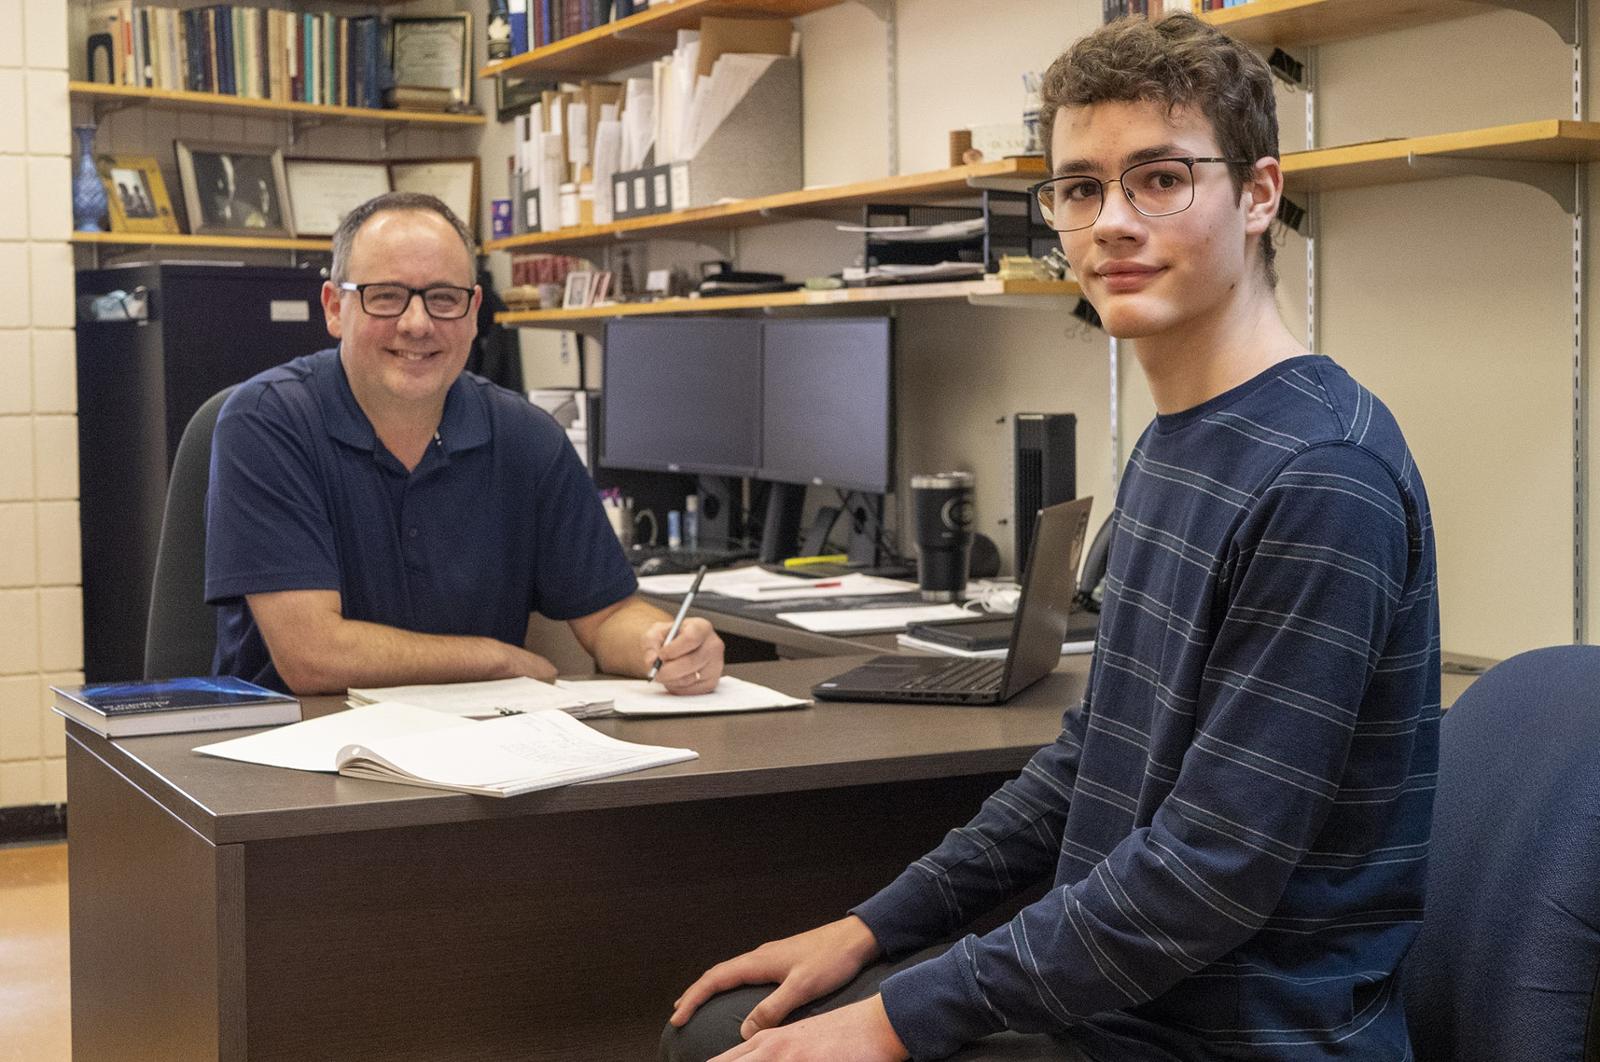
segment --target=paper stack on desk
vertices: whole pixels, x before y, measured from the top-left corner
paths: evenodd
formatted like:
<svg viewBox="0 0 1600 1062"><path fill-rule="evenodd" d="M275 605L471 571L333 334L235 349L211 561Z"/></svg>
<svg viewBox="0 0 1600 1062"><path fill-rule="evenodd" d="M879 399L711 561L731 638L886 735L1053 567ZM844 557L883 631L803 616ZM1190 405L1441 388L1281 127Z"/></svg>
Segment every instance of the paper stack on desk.
<svg viewBox="0 0 1600 1062"><path fill-rule="evenodd" d="M371 704L240 738L195 748L202 754L264 765L325 772L431 788L502 797L635 771L696 758L694 750L624 742L599 733L560 711L538 711L479 722L401 703Z"/></svg>
<svg viewBox="0 0 1600 1062"><path fill-rule="evenodd" d="M679 696L671 693L658 683L639 680L558 680L558 686L589 699L610 701L615 714L623 716L660 716L760 711L804 706L809 702L760 685L729 676L723 676L714 690L707 694Z"/></svg>
<svg viewBox="0 0 1600 1062"><path fill-rule="evenodd" d="M940 622L970 618L974 614L955 604L933 604L891 608L856 609L777 613L776 618L815 633L865 633L903 630L913 623Z"/></svg>
<svg viewBox="0 0 1600 1062"><path fill-rule="evenodd" d="M399 702L460 717L484 719L539 710L561 710L579 719L608 714L612 706L609 699L588 700L578 693L526 677L499 680L357 689L348 690L348 702L352 707L381 702Z"/></svg>
<svg viewBox="0 0 1600 1062"><path fill-rule="evenodd" d="M752 602L838 598L908 593L916 589L915 583L853 573L836 578L812 579L772 572L753 566L708 572L700 590ZM643 577L639 581L640 590L660 594L686 594L694 577L691 573Z"/></svg>

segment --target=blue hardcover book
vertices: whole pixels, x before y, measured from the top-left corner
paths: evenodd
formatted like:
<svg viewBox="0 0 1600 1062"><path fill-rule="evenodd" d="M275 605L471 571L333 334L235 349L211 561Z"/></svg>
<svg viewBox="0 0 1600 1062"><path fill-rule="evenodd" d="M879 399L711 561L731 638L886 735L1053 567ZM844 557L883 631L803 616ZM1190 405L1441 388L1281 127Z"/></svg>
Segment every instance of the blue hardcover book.
<svg viewBox="0 0 1600 1062"><path fill-rule="evenodd" d="M56 696L53 710L106 737L113 737L264 726L298 721L301 715L299 702L293 697L234 677L222 676L51 687Z"/></svg>
<svg viewBox="0 0 1600 1062"><path fill-rule="evenodd" d="M218 91L223 94L237 94L234 65L233 22L231 5L216 5L217 42L217 69Z"/></svg>
<svg viewBox="0 0 1600 1062"><path fill-rule="evenodd" d="M529 0L509 0L508 21L511 33L510 46L510 55L516 55L529 51Z"/></svg>
<svg viewBox="0 0 1600 1062"><path fill-rule="evenodd" d="M554 0L538 0L542 30L541 45L547 45L553 43L557 38L555 34L555 25L553 13Z"/></svg>

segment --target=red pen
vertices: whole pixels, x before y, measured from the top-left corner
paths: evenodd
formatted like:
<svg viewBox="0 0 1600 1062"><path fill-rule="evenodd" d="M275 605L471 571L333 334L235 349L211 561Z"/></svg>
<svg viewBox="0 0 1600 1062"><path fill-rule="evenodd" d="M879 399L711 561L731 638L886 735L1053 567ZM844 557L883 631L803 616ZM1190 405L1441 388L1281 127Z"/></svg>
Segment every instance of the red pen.
<svg viewBox="0 0 1600 1062"><path fill-rule="evenodd" d="M829 580L825 581L809 581L801 585L794 585L789 583L766 585L756 587L757 592L785 592L821 588L837 588L844 585L842 580Z"/></svg>

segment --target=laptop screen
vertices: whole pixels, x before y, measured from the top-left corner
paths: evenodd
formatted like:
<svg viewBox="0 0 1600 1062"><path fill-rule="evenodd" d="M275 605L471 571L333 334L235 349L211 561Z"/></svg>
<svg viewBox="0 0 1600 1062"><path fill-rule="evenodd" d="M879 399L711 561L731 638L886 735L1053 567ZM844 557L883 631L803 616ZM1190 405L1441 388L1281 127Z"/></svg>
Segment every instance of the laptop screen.
<svg viewBox="0 0 1600 1062"><path fill-rule="evenodd" d="M1003 684L1006 699L1042 678L1058 665L1073 603L1093 498L1083 498L1041 509L1036 518L1034 542L1022 583Z"/></svg>

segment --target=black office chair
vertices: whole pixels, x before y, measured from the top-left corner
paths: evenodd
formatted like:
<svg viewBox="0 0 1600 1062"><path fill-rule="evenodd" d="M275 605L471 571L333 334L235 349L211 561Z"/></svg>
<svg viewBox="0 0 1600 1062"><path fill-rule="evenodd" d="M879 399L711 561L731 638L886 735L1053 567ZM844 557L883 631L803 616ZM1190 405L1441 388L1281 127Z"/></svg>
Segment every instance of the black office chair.
<svg viewBox="0 0 1600 1062"><path fill-rule="evenodd" d="M206 526L206 501L212 438L220 407L235 388L231 386L210 397L192 416L179 442L170 476L152 587L145 646L144 673L145 679L210 674L215 647L215 610L204 601Z"/></svg>
<svg viewBox="0 0 1600 1062"><path fill-rule="evenodd" d="M1403 991L1417 1062L1595 1062L1600 1059L1600 647L1575 645L1527 651L1491 669L1462 695L1444 717L1424 927L1402 970Z"/></svg>

